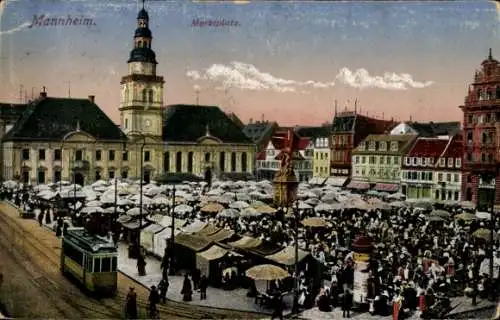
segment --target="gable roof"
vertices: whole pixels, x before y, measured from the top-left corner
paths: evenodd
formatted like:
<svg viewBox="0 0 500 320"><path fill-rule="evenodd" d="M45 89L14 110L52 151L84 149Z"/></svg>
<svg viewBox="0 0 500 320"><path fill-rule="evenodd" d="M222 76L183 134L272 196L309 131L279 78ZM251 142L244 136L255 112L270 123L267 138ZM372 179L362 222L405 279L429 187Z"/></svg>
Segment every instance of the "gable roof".
<svg viewBox="0 0 500 320"><path fill-rule="evenodd" d="M451 141L441 155L441 157L446 158L461 158L463 154L463 144L461 135L457 135L453 137Z"/></svg>
<svg viewBox="0 0 500 320"><path fill-rule="evenodd" d="M449 139L425 138L418 138L408 153L407 157L419 157L438 158L443 152L446 148L449 142Z"/></svg>
<svg viewBox="0 0 500 320"><path fill-rule="evenodd" d="M317 138L329 137L331 133L331 128L326 126L321 126L317 127L298 127L294 129L296 133L302 137L306 137L311 139L312 140L316 139Z"/></svg>
<svg viewBox="0 0 500 320"><path fill-rule="evenodd" d="M214 106L186 105L179 104L167 106L164 112L163 133L163 141L190 143L194 143L200 138L205 136L207 132L207 126L210 134L225 143L231 143L252 144L252 142L243 132L219 107Z"/></svg>
<svg viewBox="0 0 500 320"><path fill-rule="evenodd" d="M450 136L457 134L461 130L460 126L460 122L436 122L438 123L432 122L425 123L413 122L407 122L411 127L418 132L419 136L424 137L432 137L449 135Z"/></svg>
<svg viewBox="0 0 500 320"><path fill-rule="evenodd" d="M126 137L116 124L94 103L87 99L44 97L36 100L27 105L26 109L10 131L4 136L4 141L27 140L43 140L60 141L68 133L75 131L78 122L81 130L88 133L99 140L119 140L126 139Z"/></svg>

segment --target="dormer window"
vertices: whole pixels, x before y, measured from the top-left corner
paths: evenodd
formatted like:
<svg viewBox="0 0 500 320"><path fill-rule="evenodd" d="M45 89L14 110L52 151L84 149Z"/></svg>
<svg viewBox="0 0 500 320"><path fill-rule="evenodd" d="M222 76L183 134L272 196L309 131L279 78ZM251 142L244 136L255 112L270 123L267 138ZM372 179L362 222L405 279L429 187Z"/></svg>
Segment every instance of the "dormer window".
<svg viewBox="0 0 500 320"><path fill-rule="evenodd" d="M461 166L461 158L456 158L455 162L455 166L458 168L462 167Z"/></svg>
<svg viewBox="0 0 500 320"><path fill-rule="evenodd" d="M442 157L439 161L439 166L441 167L445 167L446 163L445 159L443 158Z"/></svg>
<svg viewBox="0 0 500 320"><path fill-rule="evenodd" d="M447 166L449 167L453 167L453 162L454 164L453 159L454 158L448 158L448 161Z"/></svg>
<svg viewBox="0 0 500 320"><path fill-rule="evenodd" d="M414 157L412 159L412 163L415 167L417 164L417 159L418 158Z"/></svg>
<svg viewBox="0 0 500 320"><path fill-rule="evenodd" d="M431 157L429 157L428 160L428 164L429 166L433 166L434 162L433 160L435 160Z"/></svg>
<svg viewBox="0 0 500 320"><path fill-rule="evenodd" d="M422 166L427 166L427 160L429 159L425 158L422 158Z"/></svg>
<svg viewBox="0 0 500 320"><path fill-rule="evenodd" d="M360 143L359 148L360 151L365 151L365 146L366 148L365 142L361 142L363 143Z"/></svg>
<svg viewBox="0 0 500 320"><path fill-rule="evenodd" d="M418 157L417 160L417 165L421 166L422 164L422 158Z"/></svg>
<svg viewBox="0 0 500 320"><path fill-rule="evenodd" d="M410 165L410 157L405 157L405 163L406 165Z"/></svg>
<svg viewBox="0 0 500 320"><path fill-rule="evenodd" d="M371 151L375 151L376 149L376 142L374 141L370 141L369 144L369 150Z"/></svg>
<svg viewBox="0 0 500 320"><path fill-rule="evenodd" d="M381 151L387 151L387 143L385 141L381 141L383 142L380 142L379 149Z"/></svg>
<svg viewBox="0 0 500 320"><path fill-rule="evenodd" d="M389 151L393 152L397 152L398 150L398 142L394 141L392 142L391 143L391 150Z"/></svg>

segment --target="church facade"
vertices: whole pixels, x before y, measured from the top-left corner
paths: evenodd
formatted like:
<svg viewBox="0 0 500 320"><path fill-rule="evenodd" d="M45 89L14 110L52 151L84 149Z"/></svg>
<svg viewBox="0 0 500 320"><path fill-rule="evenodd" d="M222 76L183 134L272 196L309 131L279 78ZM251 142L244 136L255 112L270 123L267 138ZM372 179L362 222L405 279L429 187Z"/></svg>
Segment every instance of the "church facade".
<svg viewBox="0 0 500 320"><path fill-rule="evenodd" d="M142 7L137 18L138 25L134 35L134 45L128 61L128 74L121 78L120 126L115 125L97 105L94 96L82 99L50 97L44 88L36 100L24 105L0 104L0 110L2 143L0 156L3 164L1 175L4 180L18 180L24 183L38 184L62 181L73 181L82 185L101 179L126 178L139 179L142 167L144 180L148 181L167 173L185 173L201 176L208 170L218 176L253 175L256 146L244 133L240 127L217 106L208 106L179 104L164 106L163 95L165 80L156 74L156 56L152 48L152 34L149 28L148 12Z"/></svg>

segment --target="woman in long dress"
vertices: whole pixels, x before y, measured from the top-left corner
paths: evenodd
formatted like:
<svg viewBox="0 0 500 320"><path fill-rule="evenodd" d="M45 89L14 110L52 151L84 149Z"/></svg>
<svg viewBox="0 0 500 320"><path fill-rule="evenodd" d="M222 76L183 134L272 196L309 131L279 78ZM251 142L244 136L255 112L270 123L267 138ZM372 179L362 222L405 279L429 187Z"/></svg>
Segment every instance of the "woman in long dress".
<svg viewBox="0 0 500 320"><path fill-rule="evenodd" d="M183 296L183 301L191 301L192 299L192 286L191 281L188 276L188 274L185 274L182 288L181 293Z"/></svg>

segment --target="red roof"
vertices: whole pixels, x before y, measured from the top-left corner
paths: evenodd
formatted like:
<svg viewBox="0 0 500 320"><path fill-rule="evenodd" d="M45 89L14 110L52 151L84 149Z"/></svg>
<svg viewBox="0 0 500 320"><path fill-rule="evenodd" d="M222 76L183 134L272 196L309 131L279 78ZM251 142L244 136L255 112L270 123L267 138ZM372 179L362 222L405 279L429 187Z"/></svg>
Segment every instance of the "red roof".
<svg viewBox="0 0 500 320"><path fill-rule="evenodd" d="M267 150L263 150L263 151L258 152L256 158L256 160L266 160Z"/></svg>
<svg viewBox="0 0 500 320"><path fill-rule="evenodd" d="M463 155L463 142L459 136L455 136L444 152L443 151L442 157L447 158L461 158Z"/></svg>
<svg viewBox="0 0 500 320"><path fill-rule="evenodd" d="M410 157L424 157L431 158L431 157L435 158L440 157L445 150L447 146L449 141L448 139L426 138L418 138L409 152L407 156Z"/></svg>

